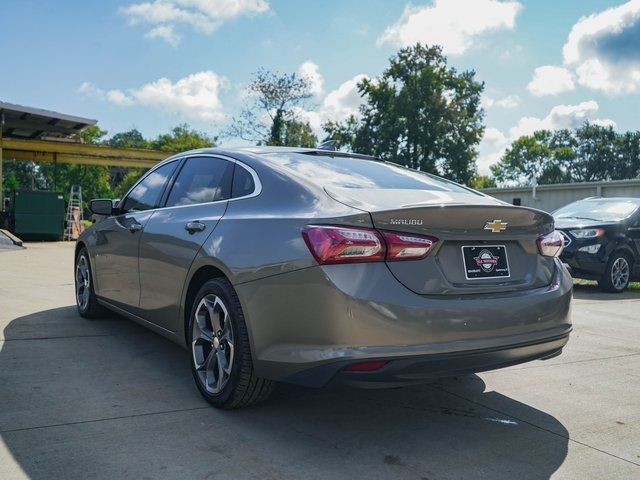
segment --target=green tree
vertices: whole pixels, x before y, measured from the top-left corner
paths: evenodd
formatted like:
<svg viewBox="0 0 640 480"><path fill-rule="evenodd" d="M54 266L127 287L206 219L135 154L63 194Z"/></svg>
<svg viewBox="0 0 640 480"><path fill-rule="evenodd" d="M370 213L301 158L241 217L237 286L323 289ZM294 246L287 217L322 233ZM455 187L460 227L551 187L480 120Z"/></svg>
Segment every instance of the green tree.
<svg viewBox="0 0 640 480"><path fill-rule="evenodd" d="M4 181L2 197L8 197L13 190L22 189L44 189L47 185L47 179L43 176L38 163L19 160L3 160L3 171Z"/></svg>
<svg viewBox="0 0 640 480"><path fill-rule="evenodd" d="M113 147L126 148L150 148L150 144L137 129L134 128L128 131L118 133L112 136L107 142L107 144Z"/></svg>
<svg viewBox="0 0 640 480"><path fill-rule="evenodd" d="M342 134L343 140L353 138L351 149L359 153L369 154L427 172L439 174L462 183L468 183L475 171L476 146L481 140L484 130L482 122L484 113L480 104L480 97L485 85L475 80L475 71L459 72L449 66L439 46L429 47L418 44L399 51L397 55L391 58L389 66L378 79L365 79L359 85L359 90L365 101L360 110L360 118L354 132L353 119L348 119L346 124L328 124L329 128Z"/></svg>
<svg viewBox="0 0 640 480"><path fill-rule="evenodd" d="M310 82L307 78L296 73L286 74L279 74L265 69L261 69L254 73L252 79L247 88L249 105L242 110L239 116L233 118L227 135L237 137L260 144L280 146L296 146L287 142L298 143L301 139L298 133L302 129L310 126L300 127L305 122L300 122L297 117L297 113L311 96ZM306 135L306 141L311 139ZM294 130L288 134L289 130Z"/></svg>
<svg viewBox="0 0 640 480"><path fill-rule="evenodd" d="M468 183L469 187L479 190L486 188L493 188L497 186L495 179L491 178L490 176L484 175L475 174Z"/></svg>
<svg viewBox="0 0 640 480"><path fill-rule="evenodd" d="M359 122L355 115L351 115L342 122L330 120L323 124L322 127L326 134L324 141L331 140L336 140L341 149L351 152L355 144L359 126Z"/></svg>
<svg viewBox="0 0 640 480"><path fill-rule="evenodd" d="M506 151L499 163L491 167L494 178L498 183L528 185L535 181L541 184L612 180L634 178L640 176L640 132L632 132L616 133L612 127L593 124L586 122L575 130L562 129L554 132L546 131L536 131L533 135L517 138Z"/></svg>
<svg viewBox="0 0 640 480"><path fill-rule="evenodd" d="M576 130L574 135L576 140L575 151L576 157L570 168L572 180L580 182L613 179L614 177L613 173L616 169L616 163L622 160L616 156L616 139L617 135L611 126L603 126L592 124L585 122L581 127Z"/></svg>
<svg viewBox="0 0 640 480"><path fill-rule="evenodd" d="M169 133L160 135L154 140L150 142L150 146L154 149L168 151L177 153L188 150L202 148L212 147L216 146L217 137L211 137L204 133L191 128L188 124L180 124L172 129Z"/></svg>
<svg viewBox="0 0 640 480"><path fill-rule="evenodd" d="M490 166L493 176L499 183L508 184L555 183L552 181L546 181L555 177L558 172L558 167L555 161L552 148L550 144L553 134L546 130L540 130L529 136L523 136L519 138L506 150L498 164Z"/></svg>
<svg viewBox="0 0 640 480"><path fill-rule="evenodd" d="M318 142L317 138L310 126L308 122L303 122L293 119L286 122L285 128L283 145L287 146L312 148L317 146Z"/></svg>

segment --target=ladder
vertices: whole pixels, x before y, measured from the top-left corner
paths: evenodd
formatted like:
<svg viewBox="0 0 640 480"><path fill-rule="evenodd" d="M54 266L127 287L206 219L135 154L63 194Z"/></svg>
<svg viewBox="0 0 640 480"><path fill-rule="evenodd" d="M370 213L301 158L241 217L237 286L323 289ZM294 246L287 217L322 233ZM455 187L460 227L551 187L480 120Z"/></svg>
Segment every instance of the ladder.
<svg viewBox="0 0 640 480"><path fill-rule="evenodd" d="M67 211L66 218L66 228L64 238L64 240L69 241L76 240L82 231L83 223L82 191L82 190L80 185L72 185L71 187Z"/></svg>

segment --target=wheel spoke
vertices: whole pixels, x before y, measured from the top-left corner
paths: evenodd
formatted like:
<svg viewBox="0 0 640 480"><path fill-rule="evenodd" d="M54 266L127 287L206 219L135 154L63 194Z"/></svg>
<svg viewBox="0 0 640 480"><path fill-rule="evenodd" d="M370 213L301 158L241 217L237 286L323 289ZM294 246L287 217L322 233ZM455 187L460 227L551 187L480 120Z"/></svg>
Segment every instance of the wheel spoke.
<svg viewBox="0 0 640 480"><path fill-rule="evenodd" d="M225 382L226 384L225 367L226 359L222 351L218 350L217 355L217 377L218 375L217 382L216 386L218 392L223 389Z"/></svg>

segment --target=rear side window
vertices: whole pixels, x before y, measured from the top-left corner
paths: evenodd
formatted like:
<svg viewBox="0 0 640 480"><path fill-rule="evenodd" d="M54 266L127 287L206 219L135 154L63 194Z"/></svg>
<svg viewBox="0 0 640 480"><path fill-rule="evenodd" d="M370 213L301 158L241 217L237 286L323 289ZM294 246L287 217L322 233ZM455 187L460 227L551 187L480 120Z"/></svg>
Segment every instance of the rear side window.
<svg viewBox="0 0 640 480"><path fill-rule="evenodd" d="M187 159L179 173L169 195L166 205L168 207L204 203L222 200L230 199L233 170L233 164L223 159L208 157L193 157Z"/></svg>
<svg viewBox="0 0 640 480"><path fill-rule="evenodd" d="M255 185L253 177L250 172L240 165L236 164L233 180L232 193L233 198L235 198L247 196L253 193L255 189Z"/></svg>
<svg viewBox="0 0 640 480"><path fill-rule="evenodd" d="M175 169L177 162L173 161L159 167L150 173L139 182L131 191L123 203L122 210L126 212L131 211L139 211L148 210L156 207L162 193L167 183Z"/></svg>

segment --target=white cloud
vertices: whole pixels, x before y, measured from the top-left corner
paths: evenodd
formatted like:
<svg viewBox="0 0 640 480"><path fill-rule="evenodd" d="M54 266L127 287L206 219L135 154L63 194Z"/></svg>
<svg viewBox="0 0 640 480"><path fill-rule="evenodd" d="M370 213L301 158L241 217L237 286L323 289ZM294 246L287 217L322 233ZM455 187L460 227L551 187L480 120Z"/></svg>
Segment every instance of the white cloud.
<svg viewBox="0 0 640 480"><path fill-rule="evenodd" d="M594 118L599 108L598 103L592 100L573 105L567 105L563 104L554 106L546 117L522 117L514 127L510 128L507 135L494 128L486 128L484 137L479 146L479 155L477 163L479 172L483 174L489 173L489 166L499 161L505 150L510 144L521 136L533 134L537 130L548 130L573 129L581 126L586 119L591 123L606 126L616 126L615 121L608 119Z"/></svg>
<svg viewBox="0 0 640 480"><path fill-rule="evenodd" d="M301 65L298 70L298 74L307 79L309 82L311 93L315 95L320 95L323 91L324 80L322 75L320 74L319 67L317 64L309 60Z"/></svg>
<svg viewBox="0 0 640 480"><path fill-rule="evenodd" d="M357 86L359 82L369 77L364 74L359 74L346 81L326 95L319 106L316 110L311 110L297 109L295 113L301 119L308 122L314 132L319 138L323 135L322 128L322 124L328 120L339 121L345 120L351 115L358 115L359 111L359 107L363 102L362 96L360 97Z"/></svg>
<svg viewBox="0 0 640 480"><path fill-rule="evenodd" d="M434 0L431 4L422 6L407 5L398 21L387 28L377 40L378 45L386 43L401 47L412 45L418 42L442 45L445 54L462 54L470 48L478 36L492 32L505 29L512 30L515 25L515 19L522 6L519 2L513 1L485 0Z"/></svg>
<svg viewBox="0 0 640 480"><path fill-rule="evenodd" d="M145 34L145 37L151 39L159 38L163 39L173 46L177 46L180 42L181 38L178 34L176 34L172 25L161 24L153 28Z"/></svg>
<svg viewBox="0 0 640 480"><path fill-rule="evenodd" d="M336 89L330 92L325 98L322 105L322 110L328 118L336 120L343 120L353 114L357 115L363 100L358 91L358 84L363 80L369 78L366 74L358 74L351 79L344 82Z"/></svg>
<svg viewBox="0 0 640 480"><path fill-rule="evenodd" d="M184 118L193 118L208 121L218 121L224 119L223 105L220 99L220 92L227 87L228 80L212 71L202 71L180 79L174 83L170 79L164 78L146 84L138 88L133 88L126 91L115 89L105 92L88 82L83 83L79 88L80 93L100 98L120 106L132 106L137 105L155 107L177 114Z"/></svg>
<svg viewBox="0 0 640 480"><path fill-rule="evenodd" d="M638 39L640 35L640 0L632 0L624 4L581 18L573 27L563 48L564 65L575 70L579 85L610 94L632 93L640 91L640 43Z"/></svg>
<svg viewBox="0 0 640 480"><path fill-rule="evenodd" d="M490 166L498 162L508 144L508 140L504 134L496 128L489 127L485 129L483 138L478 147L479 154L477 162L477 166L479 174L488 175L490 172Z"/></svg>
<svg viewBox="0 0 640 480"><path fill-rule="evenodd" d="M79 87L77 91L82 94L86 96L100 99L104 98L104 91L96 86L90 82L83 82Z"/></svg>
<svg viewBox="0 0 640 480"><path fill-rule="evenodd" d="M508 109L514 108L520 105L521 101L520 96L513 94L500 98L496 98L488 96L484 96L482 99L482 103L483 107L487 109L497 107L501 108Z"/></svg>
<svg viewBox="0 0 640 480"><path fill-rule="evenodd" d="M180 36L175 33L174 26L178 24L187 25L204 34L210 34L218 28L226 21L241 16L252 16L267 12L269 8L268 0L156 0L147 2L137 3L126 6L120 7L119 12L126 16L130 25L145 24L155 26L145 35L150 38L161 38L174 45L180 42Z"/></svg>
<svg viewBox="0 0 640 480"><path fill-rule="evenodd" d="M551 65L547 65L536 68L532 79L526 88L535 96L556 95L563 92L575 89L573 74L565 68Z"/></svg>
<svg viewBox="0 0 640 480"><path fill-rule="evenodd" d="M106 93L105 99L110 102L120 106L131 106L135 104L135 100L131 97L127 96L123 91L118 89L110 90Z"/></svg>
<svg viewBox="0 0 640 480"><path fill-rule="evenodd" d="M544 129L548 130L569 129L573 129L579 127L585 120L604 125L615 125L614 121L607 119L597 119L593 117L599 109L599 104L592 100L573 105L566 105L562 104L553 107L547 116L543 118L535 117L522 117L516 126L512 127L509 131L509 136L512 141L521 136L532 134L534 131Z"/></svg>

